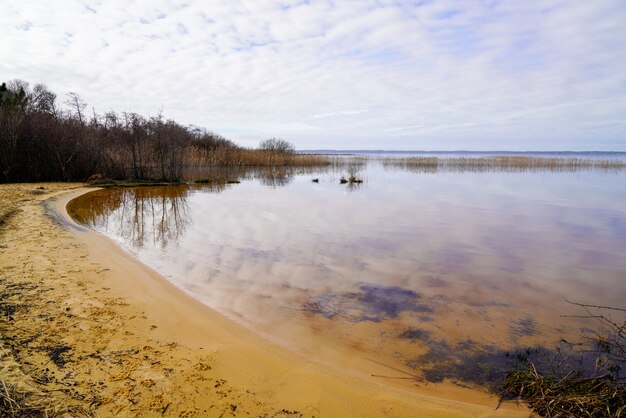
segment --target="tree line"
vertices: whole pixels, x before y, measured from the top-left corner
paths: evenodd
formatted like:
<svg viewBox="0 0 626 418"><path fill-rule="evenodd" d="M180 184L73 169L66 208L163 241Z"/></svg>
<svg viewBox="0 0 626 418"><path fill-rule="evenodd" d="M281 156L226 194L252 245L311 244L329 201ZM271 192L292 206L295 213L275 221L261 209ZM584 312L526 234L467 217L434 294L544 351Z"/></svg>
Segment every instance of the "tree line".
<svg viewBox="0 0 626 418"><path fill-rule="evenodd" d="M59 105L57 95L42 84L35 84L32 88L26 81L14 80L0 85L0 182L71 181L81 181L97 177L120 179L176 181L181 179L183 169L188 165L208 163L216 165L258 164L288 164L291 159L268 157L279 155L295 155L293 145L286 141L274 138L262 142L258 150L248 150L217 134L197 127L185 126L159 115L148 118L132 112L119 113L112 111L101 114L88 110L87 105L77 93L68 93L63 107Z"/></svg>

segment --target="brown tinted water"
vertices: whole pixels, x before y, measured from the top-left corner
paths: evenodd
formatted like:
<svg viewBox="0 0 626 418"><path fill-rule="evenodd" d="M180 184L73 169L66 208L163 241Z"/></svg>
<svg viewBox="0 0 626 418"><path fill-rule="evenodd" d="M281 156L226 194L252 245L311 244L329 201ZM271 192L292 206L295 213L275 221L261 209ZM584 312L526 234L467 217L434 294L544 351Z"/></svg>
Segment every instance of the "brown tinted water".
<svg viewBox="0 0 626 418"><path fill-rule="evenodd" d="M566 301L623 307L626 296L626 173L587 170L568 172L422 172L383 165L376 160L358 164L363 184L338 184L347 168L333 167L320 171L266 170L262 172L231 172L222 176L241 180L240 184L151 187L98 190L74 200L69 208L77 220L106 235L196 299L269 338L325 362L350 369L352 356L388 366L390 375L379 379L403 378L436 382L445 378L485 386L497 381L510 358L505 354L526 347L553 349L561 338L575 341L583 328L594 326L583 319L563 316L581 313ZM208 174L194 173L198 179Z"/></svg>

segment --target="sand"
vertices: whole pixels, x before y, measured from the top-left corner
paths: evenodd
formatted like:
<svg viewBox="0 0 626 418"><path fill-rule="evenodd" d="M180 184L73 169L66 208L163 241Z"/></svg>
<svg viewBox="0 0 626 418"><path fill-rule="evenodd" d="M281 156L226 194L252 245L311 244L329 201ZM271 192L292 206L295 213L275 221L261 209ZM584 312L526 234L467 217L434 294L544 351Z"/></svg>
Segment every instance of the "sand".
<svg viewBox="0 0 626 418"><path fill-rule="evenodd" d="M16 393L29 392L48 408L68 415L206 417L251 416L284 417L468 417L527 417L529 410L510 402L496 410L497 397L448 385L429 386L415 381L396 386L308 359L262 338L185 295L155 272L131 257L109 239L74 223L65 212L67 201L89 190L79 184L45 184L0 185L0 344L0 381ZM372 373L390 373L382 366L372 365Z"/></svg>

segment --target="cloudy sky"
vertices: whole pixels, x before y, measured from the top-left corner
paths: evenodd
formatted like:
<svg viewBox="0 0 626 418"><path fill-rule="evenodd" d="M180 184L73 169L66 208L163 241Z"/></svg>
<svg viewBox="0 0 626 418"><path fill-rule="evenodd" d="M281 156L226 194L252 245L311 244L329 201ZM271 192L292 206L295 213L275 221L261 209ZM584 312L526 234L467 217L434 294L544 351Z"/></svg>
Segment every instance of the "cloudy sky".
<svg viewBox="0 0 626 418"><path fill-rule="evenodd" d="M388 0L190 0L177 2L162 0L54 0L21 0L4 2L0 22L0 78L45 83L60 96L76 90L97 111L134 111L148 116L163 111L166 117L209 128L244 145L254 146L262 137L279 136L294 142L299 149L409 149L438 150L463 149L528 150L626 150L626 0L438 0L410 1Z"/></svg>

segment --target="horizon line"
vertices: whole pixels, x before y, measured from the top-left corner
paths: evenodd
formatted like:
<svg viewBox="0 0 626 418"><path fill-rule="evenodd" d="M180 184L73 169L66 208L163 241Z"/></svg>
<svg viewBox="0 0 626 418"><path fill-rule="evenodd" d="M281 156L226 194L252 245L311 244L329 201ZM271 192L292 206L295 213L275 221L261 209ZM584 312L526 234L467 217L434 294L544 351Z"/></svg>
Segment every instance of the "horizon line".
<svg viewBox="0 0 626 418"><path fill-rule="evenodd" d="M509 150L466 150L462 149L456 150L421 150L391 149L340 149L320 148L318 149L296 149L297 152L327 151L331 152L420 152L425 153L429 152L434 153L456 153L460 152L473 153L491 153L496 152L519 153L626 153L626 150L581 150L577 151L571 150L525 150L521 151Z"/></svg>

